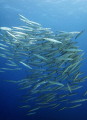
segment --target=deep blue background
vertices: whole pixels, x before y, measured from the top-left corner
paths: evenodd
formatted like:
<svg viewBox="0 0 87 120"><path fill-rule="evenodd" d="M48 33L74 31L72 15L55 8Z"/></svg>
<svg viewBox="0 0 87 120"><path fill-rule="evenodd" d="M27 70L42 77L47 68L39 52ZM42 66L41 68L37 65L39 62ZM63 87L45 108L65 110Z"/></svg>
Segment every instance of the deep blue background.
<svg viewBox="0 0 87 120"><path fill-rule="evenodd" d="M28 18L30 20L40 23L44 27L51 28L55 33L55 30L61 31L65 31L69 32L74 31L81 31L85 29L85 32L77 39L79 47L85 51L85 53L84 57L86 57L83 64L81 68L82 72L84 72L84 75L87 75L87 0L0 0L0 26L7 27L18 26L24 24L20 21L19 20L19 16L16 14L21 14ZM25 72L25 66L23 70L17 72L15 71L7 71L4 73L0 73L0 120L87 120L87 102L84 102L82 106L74 109L64 110L59 112L54 109L50 110L49 108L44 108L37 111L37 114L30 116L25 117L26 109L19 109L18 107L20 103L18 101L20 98L20 94L21 96L24 91L18 90L16 85L3 81L6 80L17 80L21 79L26 75ZM5 67L7 66L3 63L7 60L0 57L0 67ZM80 93L83 94L87 88L87 82L83 83L84 87L80 90ZM87 97L87 96L85 97L86 99Z"/></svg>

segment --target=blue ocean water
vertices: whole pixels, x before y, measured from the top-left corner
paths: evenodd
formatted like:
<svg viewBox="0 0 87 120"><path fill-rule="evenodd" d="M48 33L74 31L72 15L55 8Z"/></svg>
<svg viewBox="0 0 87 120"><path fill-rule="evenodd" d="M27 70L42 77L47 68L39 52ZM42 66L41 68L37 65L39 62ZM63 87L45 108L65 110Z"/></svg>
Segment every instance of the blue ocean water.
<svg viewBox="0 0 87 120"><path fill-rule="evenodd" d="M81 31L85 29L85 32L77 39L78 43L78 47L79 45L81 49L83 49L85 53L84 56L86 59L82 62L84 62L81 68L81 71L84 72L84 76L86 76L87 74L87 0L12 0L0 0L0 27L7 27L18 26L23 24L19 19L18 13L24 16L30 20L33 21L40 23L45 28L51 28L51 30L55 32L55 30L61 31L65 31L69 32L74 31ZM22 90L18 90L16 85L3 81L6 80L18 80L24 78L26 75L25 70L25 66L24 69L20 72L21 71L16 72L12 71L8 71L4 73L0 73L0 120L87 120L87 101L82 103L84 104L83 105L79 107L73 109L65 110L59 112L55 109L43 108L37 111L37 113L31 116L25 116L26 112L26 109L19 109L18 107L20 104L19 99L20 101L20 96L25 92ZM81 84L85 86L79 90L79 93L82 94L87 90L87 82ZM0 67L5 67L5 65L6 59L0 57Z"/></svg>

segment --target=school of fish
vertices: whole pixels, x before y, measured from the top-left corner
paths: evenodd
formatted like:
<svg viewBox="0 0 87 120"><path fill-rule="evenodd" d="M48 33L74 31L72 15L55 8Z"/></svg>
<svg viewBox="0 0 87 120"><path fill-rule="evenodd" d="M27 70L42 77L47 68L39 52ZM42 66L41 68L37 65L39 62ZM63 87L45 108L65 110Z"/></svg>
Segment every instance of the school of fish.
<svg viewBox="0 0 87 120"><path fill-rule="evenodd" d="M85 58L81 57L84 55L83 49L82 51L79 47L75 45L77 44L76 40L85 30L78 32L79 31L74 32L56 31L56 33L55 33L49 28L44 28L38 23L29 20L23 16L19 14L20 20L24 22L25 26L14 27L10 28L6 27L0 27L0 57L7 59L8 63L4 63L9 66L5 68L0 68L0 73L5 71L7 70L19 70L23 69L19 67L19 63L20 64L25 67L28 75L24 78L20 80L16 81L10 80L6 80L6 81L14 83L18 85L18 89L26 89L27 92L22 96L20 102L24 102L24 105L18 107L21 108L28 108L27 115L31 115L35 114L38 109L46 107L50 107L51 109L55 108L58 111L65 109L74 108L82 105L82 102L87 100L86 98L82 98L87 95L87 91L77 99L73 98L78 94L78 90L83 87L81 84L86 81L87 77L83 75L83 73L80 69L81 66L83 62L82 62ZM30 101L33 102L33 107L30 103ZM14 68L12 69L10 67L10 66Z"/></svg>

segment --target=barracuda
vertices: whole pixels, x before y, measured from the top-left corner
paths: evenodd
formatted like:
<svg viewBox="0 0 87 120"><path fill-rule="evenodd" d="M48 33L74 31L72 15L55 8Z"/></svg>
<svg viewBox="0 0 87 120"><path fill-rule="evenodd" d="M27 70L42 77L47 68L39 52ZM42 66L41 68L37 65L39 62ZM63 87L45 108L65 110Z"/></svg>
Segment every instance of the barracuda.
<svg viewBox="0 0 87 120"><path fill-rule="evenodd" d="M75 44L79 43L73 40L77 39L84 31L78 32L79 31L72 32L60 31L55 33L49 28L43 28L39 23L28 20L27 18L22 15L19 14L19 19L25 23L25 25L23 26L7 28L9 27L0 27L0 57L2 57L6 60L3 67L0 68L0 74L4 74L2 73L7 70L13 71L11 70L21 70L20 65L21 64L26 67L23 67L23 78L16 80L6 80L4 81L10 82L16 84L18 90L23 90L23 94L25 89L25 93L19 101L20 102L27 103L27 105L23 105L19 107L21 108L25 108L29 109L27 115L31 115L35 114L37 109L51 106L51 109L56 108L60 105L60 109L58 109L58 111L69 108L74 108L80 106L81 104L76 105L68 107L68 104L65 103L75 103L80 102L87 101L87 99L78 99L76 100L73 96L73 101L70 100L70 96L78 95L79 93L79 89L85 86L81 84L81 83L86 81L87 77L87 76L81 77L82 73L80 69L84 59L82 57L84 54L83 50L82 50ZM87 90L83 95L84 97L87 93ZM8 65L10 67L4 67ZM75 89L75 93L71 93L74 91ZM32 110L32 106L33 104L33 109ZM31 103L32 101L33 103L32 105ZM64 105L65 107L62 106Z"/></svg>

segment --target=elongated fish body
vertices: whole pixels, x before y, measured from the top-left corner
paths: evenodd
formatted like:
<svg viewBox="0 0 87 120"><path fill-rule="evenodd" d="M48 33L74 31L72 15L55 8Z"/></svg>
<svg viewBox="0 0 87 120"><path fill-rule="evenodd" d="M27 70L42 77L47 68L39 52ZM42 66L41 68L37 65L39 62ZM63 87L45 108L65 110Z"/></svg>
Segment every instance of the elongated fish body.
<svg viewBox="0 0 87 120"><path fill-rule="evenodd" d="M71 103L82 102L87 101L87 99L79 99L75 100L67 103Z"/></svg>
<svg viewBox="0 0 87 120"><path fill-rule="evenodd" d="M87 95L87 91L86 91L83 96Z"/></svg>
<svg viewBox="0 0 87 120"><path fill-rule="evenodd" d="M86 30L84 30L79 33L78 34L75 38L76 39Z"/></svg>
<svg viewBox="0 0 87 120"><path fill-rule="evenodd" d="M67 107L70 108L75 108L82 105L83 104L78 104L73 106Z"/></svg>
<svg viewBox="0 0 87 120"><path fill-rule="evenodd" d="M20 62L20 63L29 68L32 69L30 66L21 61Z"/></svg>

